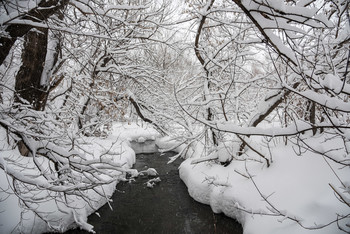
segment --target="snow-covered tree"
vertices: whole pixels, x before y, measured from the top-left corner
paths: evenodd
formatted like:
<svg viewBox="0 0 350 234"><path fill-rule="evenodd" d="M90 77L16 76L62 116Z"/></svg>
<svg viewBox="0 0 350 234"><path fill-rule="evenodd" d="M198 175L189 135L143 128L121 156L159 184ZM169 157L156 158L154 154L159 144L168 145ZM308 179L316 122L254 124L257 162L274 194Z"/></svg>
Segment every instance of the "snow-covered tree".
<svg viewBox="0 0 350 234"><path fill-rule="evenodd" d="M62 231L68 227L70 223L64 223L67 218L60 219L42 206L53 205L53 211L65 213L80 227L91 231L92 227L85 222L86 214L82 213L83 208L75 201L82 200L94 211L103 201L108 202L112 191L106 191L105 185L112 184L134 171L126 168L124 163L117 163L116 158L124 152L119 143L112 143L109 149L101 149L97 156L96 149L89 151L89 139L83 136L100 135L106 132L102 128L118 118L122 118L129 99L140 107L132 93L138 91L133 87L149 78L156 79L149 66L139 63L136 54L151 41L166 18L165 10L167 3L144 1L94 1L88 0L56 1L20 0L16 1L1 1L0 10L1 25L0 40L1 89L0 126L1 143L0 152L0 169L6 174L9 186L1 192L17 195L24 213L31 212L53 230ZM18 227L18 231L25 231L20 223ZM27 220L24 214L21 221Z"/></svg>
<svg viewBox="0 0 350 234"><path fill-rule="evenodd" d="M16 194L26 210L30 210L56 230L61 230L59 223L36 205L49 200L56 202L57 208L70 214L78 225L88 230L92 228L79 218L79 213L72 202L72 195L84 200L93 208L96 197L108 197L102 185L112 183L124 173L133 173L114 161L117 151L114 146L97 156L92 154L84 146L89 136L105 136L112 120L129 120L130 115L136 115L144 121L151 123L162 133L171 135L186 146L172 161L196 148L195 143L203 144L203 157L193 162L214 161L227 166L234 160L259 160L269 168L273 163L270 142L280 142L292 147L299 156L312 152L324 158L331 168L335 165L349 169L349 128L349 37L350 33L349 1L297 0L192 0L174 8L171 1L131 0L3 0L0 4L0 129L1 142L0 169L8 175L9 187L5 192ZM349 179L338 176L340 186L328 186L339 200L349 206ZM262 196L270 208L266 215L285 216L303 226L302 220L287 216ZM320 136L326 141L337 139L341 144L319 148L315 143ZM341 221L338 228L347 231L348 227ZM349 219L348 215L336 218L334 222ZM223 157L221 152L230 151L230 156ZM248 151L258 156L249 159ZM173 13L181 15L173 18Z"/></svg>
<svg viewBox="0 0 350 234"><path fill-rule="evenodd" d="M281 138L295 149L296 154L301 156L308 152L312 152L346 170L350 167L348 149L349 109L347 88L349 84L349 30L350 26L349 11L349 1L319 1L315 0L297 1L253 0L209 1L190 1L197 15L197 29L194 45L195 53L203 69L202 77L203 91L198 93L196 103L185 99L180 104L187 114L207 128L212 130L216 136L223 136L223 141L227 144L238 139L241 143L233 148L232 158L243 159L245 151L255 152L269 168L273 161L269 147L264 149L258 139L262 138L269 142L273 139ZM339 200L349 206L349 179L338 176L340 188L330 185L329 189L334 191ZM342 144L326 148L310 143L310 139L318 139L321 135L326 139L339 139ZM220 160L219 153L222 146L210 148L199 162L210 160ZM196 105L206 109L207 115L191 111ZM348 230L347 225L339 223L339 230ZM345 219L350 216L334 217L335 223L340 219ZM247 118L238 118L233 114L240 115L244 113ZM297 218L293 220L302 225L301 221Z"/></svg>

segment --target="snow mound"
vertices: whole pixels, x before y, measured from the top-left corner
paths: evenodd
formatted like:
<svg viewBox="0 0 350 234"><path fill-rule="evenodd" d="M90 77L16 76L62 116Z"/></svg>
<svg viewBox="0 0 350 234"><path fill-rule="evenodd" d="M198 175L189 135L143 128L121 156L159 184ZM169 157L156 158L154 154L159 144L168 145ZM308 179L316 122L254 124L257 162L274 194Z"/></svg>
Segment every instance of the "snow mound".
<svg viewBox="0 0 350 234"><path fill-rule="evenodd" d="M329 234L344 233L337 227L337 218L348 215L349 209L347 205L339 201L330 185L338 188L342 186L337 177L350 178L350 168L340 168L332 161L314 153L310 152L305 153L302 157L295 154L295 149L289 145L280 144L270 150L273 163L267 169L265 160L256 160L258 158L250 149L246 152L253 160L233 160L231 164L226 167L212 160L205 160L200 163L200 157L195 156L184 161L179 168L181 178L188 188L189 193L196 201L210 205L213 211L217 213L222 213L239 221L242 225L245 233L293 234L298 233ZM316 144L323 141L326 136L320 136L319 139L308 139L308 144ZM342 144L336 138L322 145L337 145ZM343 225L348 220L338 221ZM198 163L193 163L194 159ZM299 224L294 220L298 220Z"/></svg>
<svg viewBox="0 0 350 234"><path fill-rule="evenodd" d="M79 147L83 152L87 152L86 157L91 160L99 159L107 163L113 163L113 165L119 165L125 169L125 172L120 172L120 178L111 183L104 185L99 190L105 194L105 198L102 197L93 190L82 191L86 197L90 199L89 203L74 195L65 196L71 207L67 207L64 202L57 204L54 199L48 199L45 202L37 204L37 210L46 215L48 220L51 220L49 224L42 220L30 210L25 209L19 205L19 199L13 192L11 188L12 180L5 172L8 168L0 169L0 189L4 192L0 192L0 233L40 233L53 231L52 227L63 232L73 227L77 227L93 233L93 226L87 223L88 216L93 213L107 202L109 197L114 193L118 180L125 180L126 174L135 177L139 175L138 171L131 168L137 159L134 151L130 146L130 140L137 139L140 143L149 140L154 140L159 134L150 126L141 127L136 124L114 123L111 135L104 139L92 137L85 137ZM7 161L27 165L28 170L26 172L29 176L35 172L30 169L35 167L32 157L22 157L17 149L5 150L9 147L5 144L6 140L6 133L4 129L0 127L0 146L3 150L0 155L2 161L5 166ZM150 168L143 173L152 176L158 176L156 169ZM161 180L156 178L148 182L153 186ZM42 192L37 196L46 196L46 192ZM51 194L50 196L55 197Z"/></svg>
<svg viewBox="0 0 350 234"><path fill-rule="evenodd" d="M139 174L141 175L152 176L156 176L158 175L158 171L157 173L156 169L152 168L148 168L147 170L140 171Z"/></svg>
<svg viewBox="0 0 350 234"><path fill-rule="evenodd" d="M156 177L158 178L154 178L147 181L146 184L147 188L154 188L154 186L160 182L161 182L161 181L160 177Z"/></svg>

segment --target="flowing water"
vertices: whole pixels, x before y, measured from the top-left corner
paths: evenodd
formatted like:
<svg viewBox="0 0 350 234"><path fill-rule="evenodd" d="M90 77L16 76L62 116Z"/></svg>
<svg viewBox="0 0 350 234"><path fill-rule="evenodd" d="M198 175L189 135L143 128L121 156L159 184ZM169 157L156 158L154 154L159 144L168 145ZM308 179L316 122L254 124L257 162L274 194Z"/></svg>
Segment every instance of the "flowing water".
<svg viewBox="0 0 350 234"><path fill-rule="evenodd" d="M112 205L113 211L106 205L98 210L100 217L94 214L88 217L88 222L94 226L94 230L99 234L107 233L148 234L165 233L163 234L198 233L204 234L211 233L222 233L239 234L243 233L241 225L234 220L227 217L221 214L214 214L209 206L196 202L188 195L187 188L178 176L178 167L182 161L178 159L173 164L167 164L168 158L175 153L166 153L162 155L159 153L143 154L137 154L137 162L133 167L140 171L150 168L155 168L159 174L161 181L152 188L147 188L146 182L155 177L147 176L140 176L133 182L120 182L117 186L117 190L112 197L113 201ZM84 231L76 230L72 230L66 233L85 233Z"/></svg>

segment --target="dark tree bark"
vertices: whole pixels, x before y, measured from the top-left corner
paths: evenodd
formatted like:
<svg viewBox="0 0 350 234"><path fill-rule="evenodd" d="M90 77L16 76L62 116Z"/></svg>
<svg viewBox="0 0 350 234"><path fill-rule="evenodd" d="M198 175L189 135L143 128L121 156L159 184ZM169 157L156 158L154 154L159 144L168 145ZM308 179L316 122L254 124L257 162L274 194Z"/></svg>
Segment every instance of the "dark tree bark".
<svg viewBox="0 0 350 234"><path fill-rule="evenodd" d="M316 117L316 103L312 101L309 101L308 100L306 109L307 113L306 120L307 120L313 125L315 125ZM315 128L312 129L313 134L314 136L317 132L317 129Z"/></svg>
<svg viewBox="0 0 350 234"><path fill-rule="evenodd" d="M28 32L25 36L25 41L22 56L22 65L16 77L15 88L16 92L15 101L18 102L22 102L26 101L31 105L33 109L38 110L42 109L43 105L44 96L46 92L41 88L40 82L43 69L45 63L45 59L47 51L47 47L48 29L36 29ZM18 147L21 155L26 156L29 154L29 150L22 140L18 142Z"/></svg>
<svg viewBox="0 0 350 234"><path fill-rule="evenodd" d="M60 47L60 43L57 43L54 49L56 53L52 52L49 59L53 61L49 64L51 65L46 64L47 46L48 48L48 34L49 30L46 28L33 28L25 34L22 56L22 64L16 76L15 85L16 94L15 98L15 102L26 103L30 104L34 110L44 110L49 92L56 87L63 80L63 76L56 79L54 83L50 84L50 77L51 71L57 61ZM29 154L29 150L23 141L18 141L18 147L20 152L23 156L27 156ZM41 81L44 72L46 80ZM46 66L46 71L44 71L45 64Z"/></svg>
<svg viewBox="0 0 350 234"><path fill-rule="evenodd" d="M4 62L12 47L17 38L23 36L31 30L34 26L27 24L11 24L11 22L2 25L6 27L5 31L9 36L0 36L0 66ZM64 7L70 0L41 0L37 7L31 10L22 17L18 18L21 20L29 20L35 22L41 22L47 19L54 14Z"/></svg>
<svg viewBox="0 0 350 234"><path fill-rule="evenodd" d="M45 95L47 95L47 91L40 83L45 61L47 51L48 29L36 29L28 32L25 36L25 42L23 50L22 59L22 65L16 77L15 88L17 95L16 102L22 102L22 98L26 101L36 110L42 110L44 105Z"/></svg>

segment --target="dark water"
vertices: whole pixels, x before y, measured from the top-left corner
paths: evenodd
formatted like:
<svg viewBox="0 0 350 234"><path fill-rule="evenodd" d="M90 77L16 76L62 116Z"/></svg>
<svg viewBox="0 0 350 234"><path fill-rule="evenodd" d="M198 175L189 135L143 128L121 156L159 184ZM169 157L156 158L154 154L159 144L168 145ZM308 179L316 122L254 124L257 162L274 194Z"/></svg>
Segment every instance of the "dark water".
<svg viewBox="0 0 350 234"><path fill-rule="evenodd" d="M243 233L241 225L234 220L220 214L214 214L209 206L201 204L195 201L188 195L187 188L178 176L178 167L181 161L177 160L171 164L166 164L169 157L175 154L167 153L163 155L159 153L152 154L137 154L137 162L134 167L140 171L150 167L154 168L158 171L161 181L152 188L147 188L146 182L154 177L143 176L138 177L135 182L130 183L126 182L117 184L117 189L124 192L116 192L113 196L113 211L106 205L101 208L98 212L101 216L101 218L94 214L89 217L88 222L93 225L96 233L118 233L137 234L141 233L150 234L162 233L167 234L176 233L222 233L239 234ZM78 230L72 230L66 233L86 233L86 232Z"/></svg>

